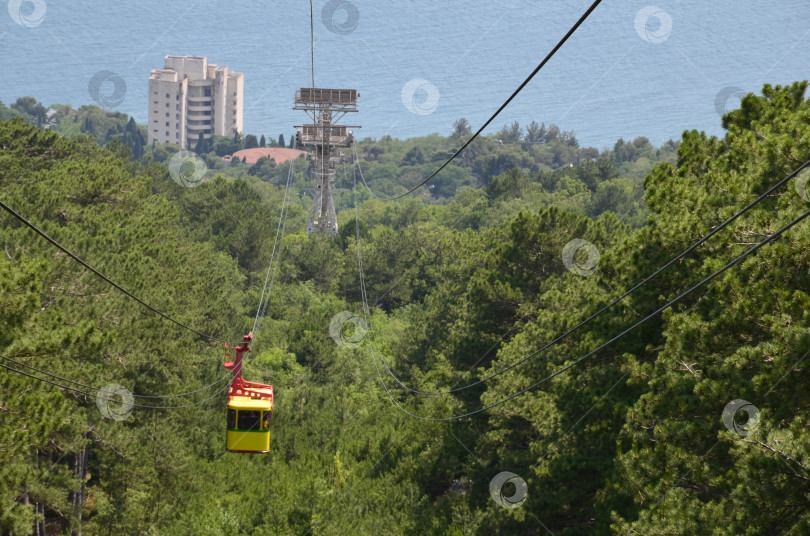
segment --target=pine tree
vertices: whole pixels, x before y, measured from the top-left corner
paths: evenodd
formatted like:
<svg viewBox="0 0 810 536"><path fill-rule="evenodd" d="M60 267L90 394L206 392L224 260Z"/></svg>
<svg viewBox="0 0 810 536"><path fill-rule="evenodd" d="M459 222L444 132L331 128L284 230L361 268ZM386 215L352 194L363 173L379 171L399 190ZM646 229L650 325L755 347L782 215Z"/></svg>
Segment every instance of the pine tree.
<svg viewBox="0 0 810 536"><path fill-rule="evenodd" d="M205 154L206 150L206 141L204 137L204 133L200 132L197 143L195 149L196 154L200 155Z"/></svg>

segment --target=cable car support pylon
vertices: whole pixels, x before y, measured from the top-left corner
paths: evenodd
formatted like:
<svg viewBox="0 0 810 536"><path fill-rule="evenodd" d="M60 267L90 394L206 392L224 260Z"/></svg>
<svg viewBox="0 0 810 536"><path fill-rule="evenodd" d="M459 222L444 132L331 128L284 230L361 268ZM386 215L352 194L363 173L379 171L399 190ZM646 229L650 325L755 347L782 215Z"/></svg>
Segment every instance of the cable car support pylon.
<svg viewBox="0 0 810 536"><path fill-rule="evenodd" d="M331 187L335 174L335 165L342 161L343 156L339 148L352 146L354 140L353 133L349 128L361 128L356 126L333 124L349 112L357 112L357 99L359 95L355 89L313 88L300 88L296 93L293 110L305 110L312 119L312 124L296 126L296 146L312 148L309 157L316 182L306 233L329 233L336 237L338 228Z"/></svg>

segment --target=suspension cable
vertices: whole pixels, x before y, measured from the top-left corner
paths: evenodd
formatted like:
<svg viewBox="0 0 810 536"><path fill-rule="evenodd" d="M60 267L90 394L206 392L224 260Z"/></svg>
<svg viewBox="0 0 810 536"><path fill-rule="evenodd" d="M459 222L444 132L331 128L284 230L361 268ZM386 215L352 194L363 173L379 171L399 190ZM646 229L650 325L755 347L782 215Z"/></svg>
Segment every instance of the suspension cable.
<svg viewBox="0 0 810 536"><path fill-rule="evenodd" d="M261 326L261 322L260 318L263 318L275 278L278 264L277 247L279 257L281 252L281 242L283 242L283 237L288 211L288 194L294 172L294 163L295 159L290 159L290 164L282 202L276 236L274 242L269 265L267 271L252 331L255 340L256 335ZM272 273L272 279L270 275L275 262L276 269ZM267 290L267 302L265 302L265 293Z"/></svg>
<svg viewBox="0 0 810 536"><path fill-rule="evenodd" d="M482 132L524 88L576 31L580 26L591 14L601 2L603 0L595 0L592 4L539 64L508 98L466 142L446 161L436 170L418 184L404 193L399 195L385 198L379 196L369 189L370 194L378 199L387 201L399 199L408 195L427 183L437 175L474 141Z"/></svg>
<svg viewBox="0 0 810 536"><path fill-rule="evenodd" d="M761 202L776 190L795 177L810 166L810 159L776 183L743 208L717 226L710 232L621 295L586 318L576 325L545 344L525 357L467 385L443 391L421 391L404 384L390 369L382 354L381 359L392 378L403 388L415 394L434 396L450 394L468 389L481 384L520 365L563 340L613 307L671 266L679 261ZM358 166L361 179L365 183L361 170Z"/></svg>
<svg viewBox="0 0 810 536"><path fill-rule="evenodd" d="M359 222L356 198L356 177L355 181L355 208L358 261L364 317L369 330L372 335L373 345L370 349L379 380L391 401L402 411L413 418L426 421L449 421L469 417L501 405L549 381L559 375L572 368L642 325L655 316L679 302L696 290L711 281L755 252L761 247L777 238L798 223L810 216L810 209L806 212L750 248L698 283L613 337L569 364L564 366L542 379L519 391L497 402L485 406L473 411L448 417L433 418L417 415L404 408L394 397L383 379L374 351L375 346L380 356L380 360L385 364L376 339L376 333L371 322L363 275L361 249L359 237Z"/></svg>
<svg viewBox="0 0 810 536"><path fill-rule="evenodd" d="M283 248L283 242L289 210L289 200L286 205L283 222L281 230L281 235L279 245L279 249L268 290L268 298L264 304L257 329L258 331L260 329L269 303L269 296L278 272L279 266L279 257ZM292 181L293 173L291 170L286 189L287 188L289 190Z"/></svg>
<svg viewBox="0 0 810 536"><path fill-rule="evenodd" d="M201 332L177 320L165 313L159 310L133 294L70 251L35 225L6 204L0 199L0 207L7 211L14 217L59 249L100 278L143 306L162 317L179 326L202 337L213 341L222 342L228 341Z"/></svg>
<svg viewBox="0 0 810 536"><path fill-rule="evenodd" d="M257 321L259 317L259 312L266 310L267 302L264 303L264 309L262 309L262 302L267 289L268 300L278 266L278 259L276 255L276 245L279 239L283 240L283 234L288 212L288 194L294 167L294 160L292 160L289 171L282 203L282 209L270 263L268 270L268 277L275 258L276 268L268 285L267 277L257 313ZM126 294L132 297L150 309L154 309L136 297L105 276L63 247L9 207L0 201L0 205L53 244L79 262L94 273ZM100 393L112 394L116 393L56 375L0 354L1 358L38 373ZM233 375L233 373L229 371L212 383L199 389L182 393L167 395L148 395L132 394L134 398L155 399L176 398L198 393L210 389ZM89 393L25 373L12 367L0 364L4 368L35 379L89 396L96 396ZM167 409L189 407L197 404L182 406L158 406L134 404L135 407L141 407L157 409ZM180 325L186 327L159 311L155 310L159 314ZM261 325L260 320L258 326L254 322L254 331ZM217 392L214 396L222 392L224 388ZM202 402L209 400L214 397L209 397Z"/></svg>
<svg viewBox="0 0 810 536"><path fill-rule="evenodd" d="M310 9L310 18L311 40L311 65L312 87L314 91L315 85L315 78L314 55L314 23L313 8L313 4L312 0L309 1Z"/></svg>
<svg viewBox="0 0 810 536"><path fill-rule="evenodd" d="M16 373L39 381L45 383L94 398L98 395L87 392L36 376L0 363L0 367L4 368ZM231 386L228 384L213 395L198 402L184 405L170 406L158 406L133 403L130 405L133 407L148 409L184 409L200 405L216 397ZM93 388L95 391L114 394L121 394L119 393L113 393L99 389Z"/></svg>
<svg viewBox="0 0 810 536"><path fill-rule="evenodd" d="M0 358L47 376L82 387L103 393L108 393L115 394L115 393L60 376L54 374L11 358L0 354ZM147 395L131 394L134 398L154 399L175 398L186 396L207 390L228 378L233 374L229 371L212 383L197 390L168 395Z"/></svg>

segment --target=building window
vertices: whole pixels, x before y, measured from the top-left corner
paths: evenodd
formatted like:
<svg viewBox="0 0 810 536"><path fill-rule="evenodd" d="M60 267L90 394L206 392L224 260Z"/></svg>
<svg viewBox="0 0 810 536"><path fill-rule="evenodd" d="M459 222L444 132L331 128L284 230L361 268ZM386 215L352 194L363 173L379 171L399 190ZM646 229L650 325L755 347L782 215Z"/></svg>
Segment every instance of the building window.
<svg viewBox="0 0 810 536"><path fill-rule="evenodd" d="M153 104L158 104L158 101L153 101Z"/></svg>
<svg viewBox="0 0 810 536"><path fill-rule="evenodd" d="M168 116L170 115L167 111L166 116L166 117L170 117Z"/></svg>
<svg viewBox="0 0 810 536"><path fill-rule="evenodd" d="M166 103L166 107L168 108L169 107L169 103Z"/></svg>
<svg viewBox="0 0 810 536"><path fill-rule="evenodd" d="M179 110L180 109L179 104L176 104L176 110Z"/></svg>
<svg viewBox="0 0 810 536"><path fill-rule="evenodd" d="M170 94L168 93L166 93L166 97L167 99L170 98Z"/></svg>
<svg viewBox="0 0 810 536"><path fill-rule="evenodd" d="M178 93L176 96L176 100L180 101L179 100L180 96Z"/></svg>
<svg viewBox="0 0 810 536"><path fill-rule="evenodd" d="M169 122L166 122L166 126L168 127L169 126Z"/></svg>
<svg viewBox="0 0 810 536"><path fill-rule="evenodd" d="M205 89L204 92L204 96L209 97L211 96L211 89Z"/></svg>
<svg viewBox="0 0 810 536"><path fill-rule="evenodd" d="M212 114L212 113L209 109L208 111L204 111L203 114L203 115L207 116L211 116Z"/></svg>
<svg viewBox="0 0 810 536"><path fill-rule="evenodd" d="M176 133L176 136L175 136L177 140L179 137L179 133Z"/></svg>
<svg viewBox="0 0 810 536"><path fill-rule="evenodd" d="M167 130L166 132L166 136L169 136L169 132Z"/></svg>
<svg viewBox="0 0 810 536"><path fill-rule="evenodd" d="M179 119L179 114L174 114L176 115L176 119Z"/></svg>
<svg viewBox="0 0 810 536"><path fill-rule="evenodd" d="M179 129L179 123L176 123L176 124L175 128L178 129Z"/></svg>

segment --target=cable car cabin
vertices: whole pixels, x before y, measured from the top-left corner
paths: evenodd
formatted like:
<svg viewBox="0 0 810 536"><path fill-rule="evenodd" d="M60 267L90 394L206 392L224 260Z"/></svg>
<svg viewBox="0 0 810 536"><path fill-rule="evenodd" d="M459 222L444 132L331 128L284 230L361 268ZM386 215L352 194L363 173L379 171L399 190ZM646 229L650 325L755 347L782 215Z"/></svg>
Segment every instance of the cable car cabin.
<svg viewBox="0 0 810 536"><path fill-rule="evenodd" d="M270 451L272 413L272 401L267 399L256 399L240 396L234 396L229 400L228 405L226 440L226 449L231 452L250 453L266 453Z"/></svg>
<svg viewBox="0 0 810 536"><path fill-rule="evenodd" d="M252 350L247 344L253 340L252 332L244 337L243 343L237 346L226 345L226 356L224 366L233 372L234 376L229 391L226 432L226 449L231 452L246 453L268 453L270 448L273 399L273 387L269 385L245 381L241 374L243 353ZM235 349L235 356L230 352Z"/></svg>

